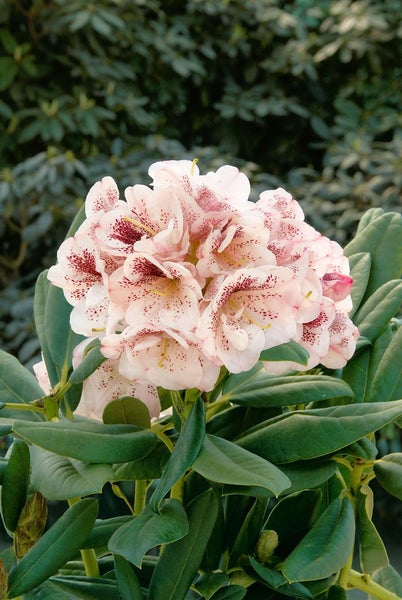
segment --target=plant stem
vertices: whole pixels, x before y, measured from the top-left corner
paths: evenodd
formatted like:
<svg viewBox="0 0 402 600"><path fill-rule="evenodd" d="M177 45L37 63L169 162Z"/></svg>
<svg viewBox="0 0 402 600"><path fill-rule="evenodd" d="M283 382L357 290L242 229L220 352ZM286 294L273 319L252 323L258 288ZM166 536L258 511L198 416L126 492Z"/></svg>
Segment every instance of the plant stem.
<svg viewBox="0 0 402 600"><path fill-rule="evenodd" d="M44 413L44 409L41 407L36 406L32 404L26 404L18 403L20 404L14 403L0 403L0 409L4 409L2 408L13 410L31 411L34 412Z"/></svg>
<svg viewBox="0 0 402 600"><path fill-rule="evenodd" d="M146 501L146 493L148 485L148 480L136 480L135 483L134 511L134 515L137 516L141 513L145 505Z"/></svg>
<svg viewBox="0 0 402 600"><path fill-rule="evenodd" d="M172 486L170 494L170 498L179 500L181 503L183 499L184 487L184 476L183 476Z"/></svg>
<svg viewBox="0 0 402 600"><path fill-rule="evenodd" d="M366 574L362 574L352 569L351 568L349 575L348 583L352 587L360 590L374 596L380 600L400 600L399 596L393 592L385 588L372 580L370 576Z"/></svg>
<svg viewBox="0 0 402 600"><path fill-rule="evenodd" d="M85 570L86 577L99 577L100 573L95 551L94 549L81 549L80 551L84 566ZM70 507L80 501L80 498L72 498L67 501Z"/></svg>

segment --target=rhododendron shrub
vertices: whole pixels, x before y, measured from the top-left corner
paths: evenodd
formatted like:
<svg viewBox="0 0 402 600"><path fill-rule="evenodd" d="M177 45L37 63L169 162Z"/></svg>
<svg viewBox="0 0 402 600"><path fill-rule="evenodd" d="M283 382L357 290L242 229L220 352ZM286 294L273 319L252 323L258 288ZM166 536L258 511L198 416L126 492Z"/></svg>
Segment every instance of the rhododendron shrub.
<svg viewBox="0 0 402 600"><path fill-rule="evenodd" d="M372 518L373 497L369 483L375 476L386 491L401 500L402 454L395 452L378 458L375 432L402 425L401 331L397 317L401 302L401 216L372 209L361 219L356 236L344 250L305 222L301 206L285 189L265 190L256 202L249 201L250 182L237 168L228 165L202 175L195 161L167 161L151 164L149 186L138 182L121 193L111 176L95 182L58 252L56 264L38 277L35 298L35 321L44 359L31 373L5 352L0 352L0 426L12 443L0 467L2 519L13 545L0 555L0 587L5 598L121 598L157 600L295 598L344 598L353 586L379 599L396 600L401 594L402 579L393 568ZM46 530L47 501L68 500L69 508ZM352 569L352 558L359 547L359 570ZM98 509L110 511L98 520Z"/></svg>

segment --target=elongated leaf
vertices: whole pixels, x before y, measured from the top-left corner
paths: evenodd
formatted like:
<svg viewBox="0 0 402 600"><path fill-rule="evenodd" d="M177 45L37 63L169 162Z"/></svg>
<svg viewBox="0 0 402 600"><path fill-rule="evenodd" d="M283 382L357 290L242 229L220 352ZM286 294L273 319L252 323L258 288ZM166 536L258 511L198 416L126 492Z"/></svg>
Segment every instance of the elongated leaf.
<svg viewBox="0 0 402 600"><path fill-rule="evenodd" d="M108 544L109 550L122 556L140 568L145 554L150 549L163 544L169 544L184 537L188 533L189 529L186 513L181 503L174 499L170 499L163 502L158 513L154 512L151 506L147 505L138 517L132 518L132 520L120 527L112 536Z"/></svg>
<svg viewBox="0 0 402 600"><path fill-rule="evenodd" d="M27 444L21 440L15 439L12 446L7 467L4 474L1 495L1 507L4 523L8 530L14 532L16 528L20 514L26 502L29 482L30 462L29 450Z"/></svg>
<svg viewBox="0 0 402 600"><path fill-rule="evenodd" d="M386 589L394 593L399 597L402 597L402 577L391 565L387 565L373 573L373 579L374 581L382 586ZM375 600L374 596L369 596L370 600Z"/></svg>
<svg viewBox="0 0 402 600"><path fill-rule="evenodd" d="M100 351L100 342L98 339L95 344L91 348L87 348L87 352L83 360L78 366L71 374L69 378L69 383L74 384L81 383L99 367L106 359Z"/></svg>
<svg viewBox="0 0 402 600"><path fill-rule="evenodd" d="M157 479L161 476L163 467L166 463L170 455L169 451L163 443L158 442L156 446L146 455L145 459L139 459L135 461L113 464L113 469L115 474L114 479L116 481L128 480L132 481L137 480L146 480Z"/></svg>
<svg viewBox="0 0 402 600"><path fill-rule="evenodd" d="M402 238L402 216L395 212L388 212L380 215L377 213L373 219L366 225L344 249L346 256L362 252L367 252L371 254L372 265L368 284L364 298L369 298L376 290L386 282L390 280L399 278L401 274L402 254L402 246L400 242Z"/></svg>
<svg viewBox="0 0 402 600"><path fill-rule="evenodd" d="M350 499L346 498L338 498L333 501L308 533L285 560L282 565L282 572L289 582L316 580L323 579L335 573L344 566L353 548L355 531L354 511Z"/></svg>
<svg viewBox="0 0 402 600"><path fill-rule="evenodd" d="M215 592L222 587L225 587L229 584L230 580L229 576L226 573L220 572L207 573L202 573L198 579L195 587L205 600L210 600Z"/></svg>
<svg viewBox="0 0 402 600"><path fill-rule="evenodd" d="M193 466L194 470L210 481L235 485L244 485L259 486L267 489L277 496L290 485L290 481L279 469L269 462L225 439L207 434L201 451Z"/></svg>
<svg viewBox="0 0 402 600"><path fill-rule="evenodd" d="M358 326L360 334L372 341L376 339L386 327L390 320L399 311L402 301L402 280L389 280L382 287L375 291L361 307L354 317L354 323Z"/></svg>
<svg viewBox="0 0 402 600"><path fill-rule="evenodd" d="M253 553L257 542L258 537L262 529L263 519L267 504L266 500L257 498L254 502L242 524L231 550L228 564L229 568L235 565L241 555L245 555Z"/></svg>
<svg viewBox="0 0 402 600"><path fill-rule="evenodd" d="M94 524L98 509L98 505L95 499L86 499L77 503L67 510L64 514L38 541L33 547L21 560L9 574L9 589L8 594L10 598L20 595L34 588L54 574L81 546Z"/></svg>
<svg viewBox="0 0 402 600"><path fill-rule="evenodd" d="M385 490L400 500L402 500L402 453L393 453L385 456L375 462L374 466L374 470L378 481Z"/></svg>
<svg viewBox="0 0 402 600"><path fill-rule="evenodd" d="M355 394L356 402L360 403L365 401L369 380L369 367L372 350L370 347L364 349L361 353L353 357L345 366L342 370L342 377L348 384Z"/></svg>
<svg viewBox="0 0 402 600"><path fill-rule="evenodd" d="M247 589L242 586L234 584L220 589L212 596L212 600L242 600L246 597Z"/></svg>
<svg viewBox="0 0 402 600"><path fill-rule="evenodd" d="M82 549L89 548L97 548L107 546L110 538L116 530L133 519L131 515L123 515L121 516L113 517L106 519L97 519L93 528L85 541L82 545Z"/></svg>
<svg viewBox="0 0 402 600"><path fill-rule="evenodd" d="M371 574L376 570L390 563L389 562L386 550L383 542L378 532L371 519L371 511L368 506L372 501L372 490L367 486L363 486L357 498L357 511L359 526L359 543L360 561L362 572Z"/></svg>
<svg viewBox="0 0 402 600"><path fill-rule="evenodd" d="M353 279L353 285L351 293L353 308L349 315L351 319L358 309L364 296L367 286L370 274L371 264L371 255L367 252L362 252L349 256L349 261L351 273L350 273Z"/></svg>
<svg viewBox="0 0 402 600"><path fill-rule="evenodd" d="M49 596L49 600L59 600L59 593L66 593L69 599L80 600L122 600L115 581L111 579L80 576L54 576L49 581L52 585L52 591L53 595ZM134 596L132 600L136 600Z"/></svg>
<svg viewBox="0 0 402 600"><path fill-rule="evenodd" d="M77 459L86 462L111 464L127 462L144 458L155 446L159 439L150 430L144 430L132 425L105 425L88 421L81 421L71 422L66 419L56 423L52 422L39 423L34 425L30 423L16 420L13 425L14 433L29 442L37 445L51 452Z"/></svg>
<svg viewBox="0 0 402 600"><path fill-rule="evenodd" d="M51 386L55 386L59 379L60 374L49 352L45 335L46 313L46 303L47 295L51 285L47 277L48 270L46 270L41 272L36 281L34 299L34 318L36 331L38 336L43 357L50 380Z"/></svg>
<svg viewBox="0 0 402 600"><path fill-rule="evenodd" d="M123 557L116 555L114 558L116 579L118 590L119 600L142 600L143 598L141 587L133 569L128 561L126 561Z"/></svg>
<svg viewBox="0 0 402 600"><path fill-rule="evenodd" d="M183 427L175 447L163 471L162 477L159 481L150 501L154 511L158 511L162 500L173 484L183 476L187 469L191 466L198 455L202 446L205 434L205 413L202 399L198 398L194 403L190 413Z"/></svg>
<svg viewBox="0 0 402 600"><path fill-rule="evenodd" d="M337 465L334 461L328 460L326 461L303 461L281 465L281 471L291 480L291 486L287 488L285 493L288 494L307 489L308 488L315 488L328 480L334 474L337 469Z"/></svg>
<svg viewBox="0 0 402 600"><path fill-rule="evenodd" d="M26 369L17 359L4 351L0 350L0 402L8 403L27 404L42 397L44 393L33 374ZM42 415L28 410L23 412L6 408L0 410L0 417L9 418L13 418L17 417L32 421L39 421L43 420Z"/></svg>
<svg viewBox="0 0 402 600"><path fill-rule="evenodd" d="M270 588L281 594L295 598L302 598L307 600L311 600L313 597L312 593L306 587L299 583L289 583L285 577L280 572L259 563L251 556L249 556L249 560L250 564L259 577L268 584Z"/></svg>
<svg viewBox="0 0 402 600"><path fill-rule="evenodd" d="M292 361L303 365L307 364L309 356L308 351L294 341L288 342L263 351L260 356L260 361Z"/></svg>
<svg viewBox="0 0 402 600"><path fill-rule="evenodd" d="M314 458L336 452L401 417L402 401L369 404L365 403L343 405L327 408L290 412L269 420L243 434L236 441L240 446L262 457L270 460L275 464L287 463Z"/></svg>
<svg viewBox="0 0 402 600"><path fill-rule="evenodd" d="M67 302L61 289L51 285L47 293L45 310L46 318L44 326L44 333L45 343L54 364L60 369L64 366L70 367L72 358L72 349L85 338L73 332L70 326L70 315L72 308Z"/></svg>
<svg viewBox="0 0 402 600"><path fill-rule="evenodd" d="M402 398L402 371L401 367L402 361L402 327L399 327L397 331L393 336L382 354L378 364L374 373L371 374L367 401L372 402L396 400ZM386 342L390 338L386 335Z"/></svg>
<svg viewBox="0 0 402 600"><path fill-rule="evenodd" d="M31 482L32 487L40 492L49 500L64 500L101 492L104 484L108 481L113 481L115 476L112 466L105 464L92 464L83 462L47 451L37 446L31 446L31 461L32 465Z"/></svg>
<svg viewBox="0 0 402 600"><path fill-rule="evenodd" d="M187 508L189 527L189 532L184 538L167 546L161 556L152 576L149 589L148 600L183 600L188 592L201 561L204 552L215 523L218 509L218 503L216 495L212 490L208 490L196 498Z"/></svg>
<svg viewBox="0 0 402 600"><path fill-rule="evenodd" d="M234 375L229 376L224 386L223 393L232 403L259 408L285 406L303 404L341 397L354 397L353 392L346 382L336 378L322 375L286 376L274 377L262 369L248 379Z"/></svg>

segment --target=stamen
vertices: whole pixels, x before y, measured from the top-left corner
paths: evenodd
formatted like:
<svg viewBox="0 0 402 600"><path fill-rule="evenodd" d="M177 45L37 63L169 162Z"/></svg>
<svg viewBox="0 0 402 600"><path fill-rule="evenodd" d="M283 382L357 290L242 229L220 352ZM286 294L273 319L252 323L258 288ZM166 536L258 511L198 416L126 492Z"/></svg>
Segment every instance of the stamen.
<svg viewBox="0 0 402 600"><path fill-rule="evenodd" d="M195 166L198 162L199 159L198 158L194 158L192 162L192 165L190 171L190 175L193 176L194 174L194 170Z"/></svg>
<svg viewBox="0 0 402 600"><path fill-rule="evenodd" d="M123 217L123 220L131 223L135 226L143 230L153 236L157 235L155 234L157 233L150 228L139 221L129 217Z"/></svg>
<svg viewBox="0 0 402 600"><path fill-rule="evenodd" d="M169 341L165 338L163 341L163 349L161 353L161 357L158 363L158 366L161 368L165 367L164 366L164 362L166 358L168 342Z"/></svg>

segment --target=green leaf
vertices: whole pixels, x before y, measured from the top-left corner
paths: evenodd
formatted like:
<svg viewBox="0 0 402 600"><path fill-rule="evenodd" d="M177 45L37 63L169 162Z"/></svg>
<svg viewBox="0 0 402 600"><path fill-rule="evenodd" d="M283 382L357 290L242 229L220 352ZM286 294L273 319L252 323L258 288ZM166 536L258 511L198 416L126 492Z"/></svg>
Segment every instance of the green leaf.
<svg viewBox="0 0 402 600"><path fill-rule="evenodd" d="M154 448L158 441L156 435L148 430L144 430L132 425L106 425L89 421L74 421L62 420L58 422L45 422L34 424L22 421L14 421L13 426L14 433L29 442L56 454L73 458L86 462L107 464L128 462L144 458Z"/></svg>
<svg viewBox="0 0 402 600"><path fill-rule="evenodd" d="M37 446L31 446L31 461L32 465L31 482L32 488L39 491L50 501L63 500L101 492L104 484L108 481L114 481L115 475L112 465L104 464L91 464L47 451Z"/></svg>
<svg viewBox="0 0 402 600"><path fill-rule="evenodd" d="M247 589L240 585L234 584L220 589L212 596L211 600L242 600L246 597Z"/></svg>
<svg viewBox="0 0 402 600"><path fill-rule="evenodd" d="M114 400L113 400L107 404L103 412L102 419L105 424L132 424L149 429L151 425L150 413L147 406L137 398L127 396Z"/></svg>
<svg viewBox="0 0 402 600"><path fill-rule="evenodd" d="M250 564L259 577L265 582L267 583L270 588L275 590L277 593L294 598L302 598L306 600L311 600L313 597L312 593L304 586L298 583L289 583L285 577L279 572L267 566L262 565L255 560L252 556L249 556L249 560Z"/></svg>
<svg viewBox="0 0 402 600"><path fill-rule="evenodd" d="M335 573L344 566L353 548L355 532L355 524L353 506L347 497L335 499L328 507L312 528L285 560L282 564L282 572L289 582L316 580L323 579Z"/></svg>
<svg viewBox="0 0 402 600"><path fill-rule="evenodd" d="M402 577L391 565L387 565L374 572L373 576L373 580L377 583L395 594L399 597L402 597ZM377 600L373 597L369 596L370 600Z"/></svg>
<svg viewBox="0 0 402 600"><path fill-rule="evenodd" d="M167 546L157 564L151 579L148 596L148 600L183 600L188 592L201 561L209 538L212 532L218 512L218 500L213 490L208 490L193 500L187 509L189 528L188 534L182 539Z"/></svg>
<svg viewBox="0 0 402 600"><path fill-rule="evenodd" d="M29 482L30 466L30 461L29 450L27 444L21 440L15 439L12 445L8 463L4 474L1 492L1 507L2 515L6 528L10 531L15 532L20 514L26 502Z"/></svg>
<svg viewBox="0 0 402 600"><path fill-rule="evenodd" d="M0 402L8 403L27 404L42 397L44 393L33 374L20 364L17 359L4 351L0 350ZM0 416L6 418L14 418L18 415L19 419L23 414L23 418L32 421L39 421L44 419L39 413L27 410L23 412L6 408L0 410Z"/></svg>
<svg viewBox="0 0 402 600"><path fill-rule="evenodd" d="M402 280L390 280L374 292L359 309L354 318L354 322L358 326L360 334L372 341L376 339L386 327L390 320L399 311L402 301Z"/></svg>
<svg viewBox="0 0 402 600"><path fill-rule="evenodd" d="M41 272L36 281L34 297L34 318L36 331L40 342L41 350L48 374L51 386L55 386L59 380L59 372L51 357L47 344L45 334L45 324L47 319L46 312L46 298L51 285L47 277L48 270L46 270Z"/></svg>
<svg viewBox="0 0 402 600"><path fill-rule="evenodd" d="M93 528L85 541L82 545L82 549L106 547L110 538L116 530L133 519L131 515L123 515L121 516L113 517L106 519L97 519Z"/></svg>
<svg viewBox="0 0 402 600"><path fill-rule="evenodd" d="M358 309L364 296L367 286L370 274L371 264L371 255L367 252L362 252L349 256L350 272L353 279L353 284L351 292L353 307L352 311L348 314L351 319Z"/></svg>
<svg viewBox="0 0 402 600"><path fill-rule="evenodd" d="M84 359L82 361L78 366L71 374L68 381L72 384L77 384L82 382L98 368L106 359L100 351L100 341L96 340L95 344L93 344L89 347L86 348Z"/></svg>
<svg viewBox="0 0 402 600"><path fill-rule="evenodd" d="M126 561L122 556L115 555L114 558L116 581L118 589L119 600L142 600L143 598L141 587L133 569L128 561Z"/></svg>
<svg viewBox="0 0 402 600"><path fill-rule="evenodd" d="M374 372L370 372L369 387L367 397L368 402L387 401L393 401L402 398L402 371L401 367L402 361L402 327L400 327L392 337L381 356ZM386 341L390 340L387 335Z"/></svg>
<svg viewBox="0 0 402 600"><path fill-rule="evenodd" d="M209 572L205 573L202 573L196 581L195 588L200 595L206 600L210 600L215 592L219 589L228 585L230 580L229 576L225 573L221 572L214 572L210 573Z"/></svg>
<svg viewBox="0 0 402 600"><path fill-rule="evenodd" d="M362 352L354 356L345 366L342 370L342 377L348 384L355 394L356 402L360 403L365 401L369 379L369 367L372 349L370 347L364 349Z"/></svg>
<svg viewBox="0 0 402 600"><path fill-rule="evenodd" d="M291 486L287 489L285 493L288 494L307 489L308 488L314 488L320 485L330 479L337 469L337 464L333 461L329 460L327 461L303 461L281 465L281 471L291 480Z"/></svg>
<svg viewBox="0 0 402 600"><path fill-rule="evenodd" d="M290 361L305 365L307 364L309 356L308 351L294 341L288 342L263 351L260 356L260 361Z"/></svg>
<svg viewBox="0 0 402 600"><path fill-rule="evenodd" d="M52 586L49 596L44 596L50 600L59 600L59 594L68 594L60 597L60 600L92 600L122 600L114 580L105 578L80 576L75 576L57 576L50 578L49 582ZM42 594L38 597L42 600Z"/></svg>
<svg viewBox="0 0 402 600"><path fill-rule="evenodd" d="M385 456L380 459L375 461L374 469L377 479L380 484L386 491L400 500L402 500L402 453L393 453Z"/></svg>
<svg viewBox="0 0 402 600"><path fill-rule="evenodd" d="M189 529L186 513L181 503L174 499L169 499L162 502L159 513L154 512L151 506L147 505L138 517L134 517L127 523L121 526L111 537L108 546L110 551L122 556L135 565L141 567L142 561L145 554L150 549L163 544L169 544L184 537L188 533Z"/></svg>
<svg viewBox="0 0 402 600"><path fill-rule="evenodd" d="M232 403L259 408L286 406L304 404L342 397L354 397L353 392L347 383L338 378L322 375L271 376L263 368L259 371L254 373L247 379L243 378L245 374L229 376L224 385L223 393Z"/></svg>
<svg viewBox="0 0 402 600"><path fill-rule="evenodd" d="M376 570L388 564L389 564L387 553L383 542L378 532L371 519L372 515L373 494L371 489L367 486L363 485L357 498L357 512L359 527L359 542L360 562L361 568L363 573L371 574Z"/></svg>
<svg viewBox="0 0 402 600"><path fill-rule="evenodd" d="M201 451L192 468L208 480L225 484L259 486L267 489L277 496L290 485L290 481L279 469L269 462L225 439L207 434Z"/></svg>
<svg viewBox="0 0 402 600"><path fill-rule="evenodd" d="M70 315L72 308L67 302L61 289L51 285L46 295L46 303L45 310L46 318L44 326L44 330L45 344L49 352L52 361L59 369L71 367L72 355L72 349L85 338L73 332L70 326Z"/></svg>
<svg viewBox="0 0 402 600"><path fill-rule="evenodd" d="M158 442L156 446L147 454L145 459L139 459L135 461L113 464L114 474L114 481L128 480L132 481L136 480L159 479L161 476L163 467L166 463L170 455L169 451L163 443Z"/></svg>
<svg viewBox="0 0 402 600"><path fill-rule="evenodd" d="M194 403L181 431L179 438L171 455L163 471L163 473L153 493L150 503L154 511L158 511L161 502L174 483L178 481L192 464L197 457L202 446L205 434L205 414L203 401L200 396Z"/></svg>
<svg viewBox="0 0 402 600"><path fill-rule="evenodd" d="M290 412L266 421L243 434L236 441L240 446L262 457L270 460L275 464L288 463L315 458L336 452L399 418L402 413L402 400L388 403L363 403L337 406L326 408Z"/></svg>
<svg viewBox="0 0 402 600"><path fill-rule="evenodd" d="M38 541L20 561L9 574L9 587L8 594L10 598L21 595L37 586L51 576L71 558L85 540L95 521L98 509L98 502L93 499L84 499L75 504L64 513L56 522Z"/></svg>
<svg viewBox="0 0 402 600"><path fill-rule="evenodd" d="M266 500L257 498L248 512L245 518L242 522L241 526L230 553L228 566L232 567L236 565L241 555L245 555L253 553L260 533L262 529L264 516L267 504Z"/></svg>
<svg viewBox="0 0 402 600"><path fill-rule="evenodd" d="M366 299L370 297L373 293L385 283L390 280L399 278L401 274L402 254L402 246L400 243L402 236L402 216L395 212L388 212L380 214L371 213L373 218L365 220L366 225L362 228L359 228L357 235L344 249L346 256L350 256L357 253L366 252L371 254L371 269L370 276L365 295Z"/></svg>

